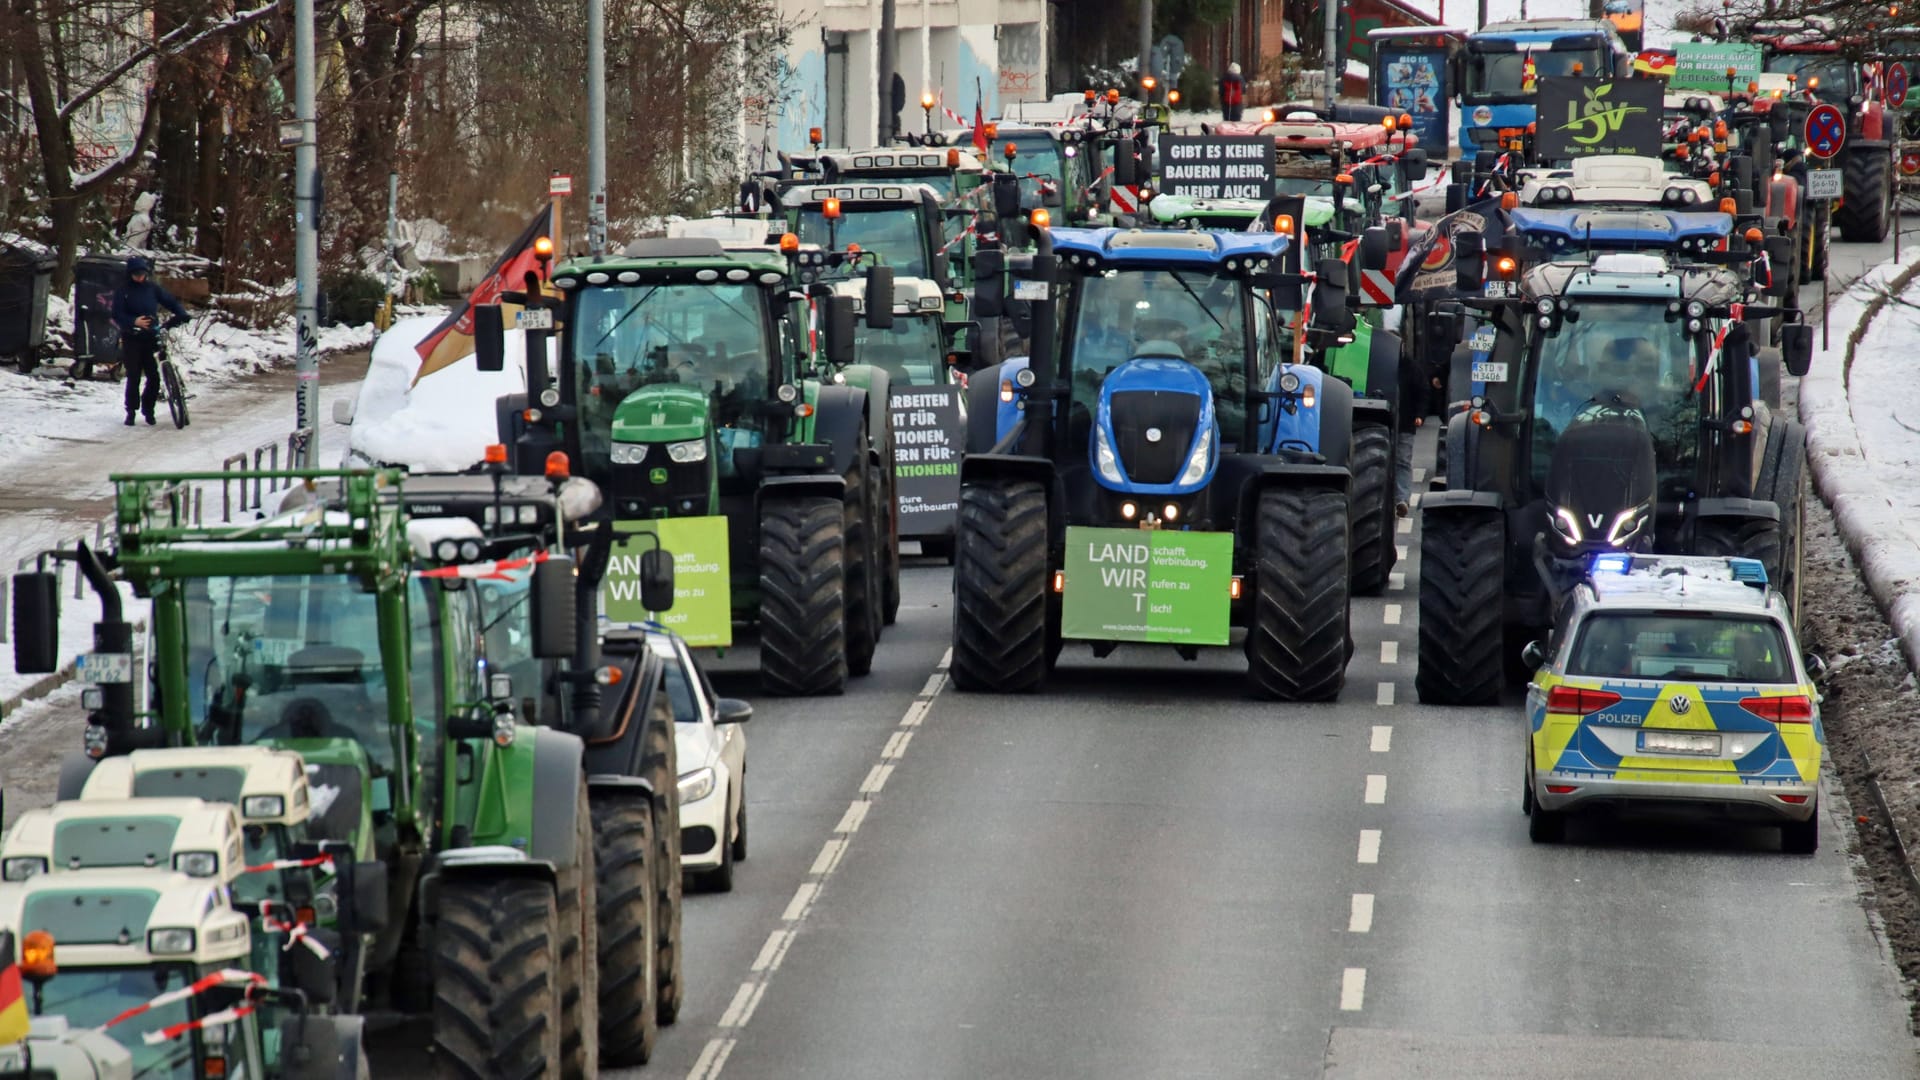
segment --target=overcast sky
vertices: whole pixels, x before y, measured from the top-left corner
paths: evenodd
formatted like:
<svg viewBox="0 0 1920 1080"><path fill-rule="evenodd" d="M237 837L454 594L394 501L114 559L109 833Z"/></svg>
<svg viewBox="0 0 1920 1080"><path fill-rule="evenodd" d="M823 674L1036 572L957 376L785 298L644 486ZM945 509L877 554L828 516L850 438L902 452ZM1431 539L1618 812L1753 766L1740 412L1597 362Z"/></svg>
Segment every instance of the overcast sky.
<svg viewBox="0 0 1920 1080"><path fill-rule="evenodd" d="M1673 42L1671 20L1682 6L1674 0L1646 0L1646 47L1669 47ZM1585 18L1588 8L1585 0L1526 0L1526 15L1530 18ZM1446 0L1443 24L1471 28L1477 15L1477 0ZM1516 19L1521 17L1521 0L1488 0L1489 21ZM1440 0L1417 0L1427 10L1434 11Z"/></svg>

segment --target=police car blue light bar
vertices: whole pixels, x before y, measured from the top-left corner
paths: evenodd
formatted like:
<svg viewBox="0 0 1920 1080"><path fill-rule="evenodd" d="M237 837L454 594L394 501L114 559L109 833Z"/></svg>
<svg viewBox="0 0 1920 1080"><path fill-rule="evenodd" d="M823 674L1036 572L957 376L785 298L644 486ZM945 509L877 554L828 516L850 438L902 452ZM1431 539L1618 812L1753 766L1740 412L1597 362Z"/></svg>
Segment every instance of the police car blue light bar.
<svg viewBox="0 0 1920 1080"><path fill-rule="evenodd" d="M1589 566L1589 574L1609 573L1626 574L1632 569L1632 555L1625 553L1600 553L1593 557Z"/></svg>
<svg viewBox="0 0 1920 1080"><path fill-rule="evenodd" d="M1726 560L1733 580L1750 585L1767 586L1768 578L1764 564L1756 559L1737 557L1731 557Z"/></svg>
<svg viewBox="0 0 1920 1080"><path fill-rule="evenodd" d="M1651 210L1602 210L1517 208L1509 213L1515 227L1532 240L1557 240L1566 245L1592 245L1596 247L1675 247L1687 243L1710 245L1731 235L1734 221L1729 214Z"/></svg>

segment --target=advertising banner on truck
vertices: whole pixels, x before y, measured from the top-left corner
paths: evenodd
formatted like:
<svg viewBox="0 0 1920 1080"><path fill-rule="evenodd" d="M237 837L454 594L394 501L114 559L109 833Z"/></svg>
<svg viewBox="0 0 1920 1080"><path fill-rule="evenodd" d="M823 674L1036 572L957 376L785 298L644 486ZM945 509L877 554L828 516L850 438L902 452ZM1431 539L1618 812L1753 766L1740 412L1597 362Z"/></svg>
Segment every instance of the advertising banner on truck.
<svg viewBox="0 0 1920 1080"><path fill-rule="evenodd" d="M1755 79L1762 69L1762 48L1756 44L1740 42L1710 43L1704 41L1674 44L1674 68L1668 84L1671 89L1726 93L1728 89L1727 69L1734 69L1734 88L1743 92L1749 82Z"/></svg>
<svg viewBox="0 0 1920 1080"><path fill-rule="evenodd" d="M1449 102L1452 96L1445 49L1431 46L1397 45L1382 40L1376 47L1372 82L1374 103L1411 116L1418 141L1430 154L1444 158L1449 148Z"/></svg>
<svg viewBox="0 0 1920 1080"><path fill-rule="evenodd" d="M1062 633L1068 639L1170 643L1188 645L1226 645L1229 636L1233 537L1231 533L1076 527L1067 528Z"/></svg>
<svg viewBox="0 0 1920 1080"><path fill-rule="evenodd" d="M1655 79L1594 79L1548 76L1539 82L1536 152L1545 162L1607 154L1658 156L1661 146L1665 88Z"/></svg>

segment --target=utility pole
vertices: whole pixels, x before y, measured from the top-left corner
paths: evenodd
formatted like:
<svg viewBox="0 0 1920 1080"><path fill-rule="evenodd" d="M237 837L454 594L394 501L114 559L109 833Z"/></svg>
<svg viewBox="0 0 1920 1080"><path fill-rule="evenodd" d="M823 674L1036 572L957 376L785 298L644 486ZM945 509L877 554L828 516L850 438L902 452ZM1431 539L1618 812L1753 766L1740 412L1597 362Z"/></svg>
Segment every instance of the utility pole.
<svg viewBox="0 0 1920 1080"><path fill-rule="evenodd" d="M318 257L317 230L320 211L315 92L315 23L314 0L296 0L294 15L295 60L294 104L300 139L295 148L296 272L296 431L310 432L296 468L312 468L320 461L317 352Z"/></svg>
<svg viewBox="0 0 1920 1080"><path fill-rule="evenodd" d="M876 126L877 144L890 145L899 134L895 125L896 113L893 108L893 79L897 65L896 0L881 0L881 25L879 30L876 54L878 62L878 93L876 99L879 112Z"/></svg>
<svg viewBox="0 0 1920 1080"><path fill-rule="evenodd" d="M591 256L598 257L605 254L607 241L605 42L604 0L586 0L588 27L587 70L589 122L588 145L588 249Z"/></svg>
<svg viewBox="0 0 1920 1080"><path fill-rule="evenodd" d="M1325 67L1324 71L1326 107L1330 116L1335 107L1339 86L1339 75L1337 68L1342 67L1338 53L1338 25L1341 0L1328 0L1321 9L1325 25L1324 40Z"/></svg>
<svg viewBox="0 0 1920 1080"><path fill-rule="evenodd" d="M1153 0L1139 0L1139 43L1136 78L1138 84L1147 76L1155 74L1152 62L1152 44Z"/></svg>
<svg viewBox="0 0 1920 1080"><path fill-rule="evenodd" d="M1488 0L1478 0L1477 25L1478 28L1484 28L1488 22Z"/></svg>

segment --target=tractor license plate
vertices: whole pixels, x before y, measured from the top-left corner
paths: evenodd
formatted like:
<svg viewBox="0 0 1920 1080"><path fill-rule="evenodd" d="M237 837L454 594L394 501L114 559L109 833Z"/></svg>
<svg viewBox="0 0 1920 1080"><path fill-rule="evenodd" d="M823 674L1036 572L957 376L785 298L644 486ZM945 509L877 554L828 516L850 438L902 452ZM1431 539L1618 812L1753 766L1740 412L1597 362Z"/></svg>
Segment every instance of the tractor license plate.
<svg viewBox="0 0 1920 1080"><path fill-rule="evenodd" d="M1496 330L1491 326L1485 326L1476 330L1470 342L1470 348L1474 351L1483 353L1491 351L1494 346L1496 338Z"/></svg>
<svg viewBox="0 0 1920 1080"><path fill-rule="evenodd" d="M1503 383L1508 381L1508 370L1509 366L1507 362L1478 361L1473 363L1471 367L1471 380L1477 382L1486 382Z"/></svg>
<svg viewBox="0 0 1920 1080"><path fill-rule="evenodd" d="M1644 751L1663 753L1715 756L1720 752L1719 735L1710 733L1643 731L1639 732L1639 748Z"/></svg>
<svg viewBox="0 0 1920 1080"><path fill-rule="evenodd" d="M1808 171L1808 198L1828 200L1842 198L1844 190L1842 170L1834 169L1816 169Z"/></svg>
<svg viewBox="0 0 1920 1080"><path fill-rule="evenodd" d="M524 330L551 330L554 324L552 310L545 308L527 308L517 312L515 324L516 328Z"/></svg>
<svg viewBox="0 0 1920 1080"><path fill-rule="evenodd" d="M1503 279L1486 281L1484 285L1484 296L1493 299L1516 299L1519 295L1518 282Z"/></svg>
<svg viewBox="0 0 1920 1080"><path fill-rule="evenodd" d="M132 655L124 654L86 654L79 657L76 666L76 676L80 682L91 684L123 684L132 682Z"/></svg>
<svg viewBox="0 0 1920 1080"><path fill-rule="evenodd" d="M1045 301L1048 297L1048 283L1044 281L1024 279L1016 279L1014 283L1014 297L1019 300L1034 301Z"/></svg>

